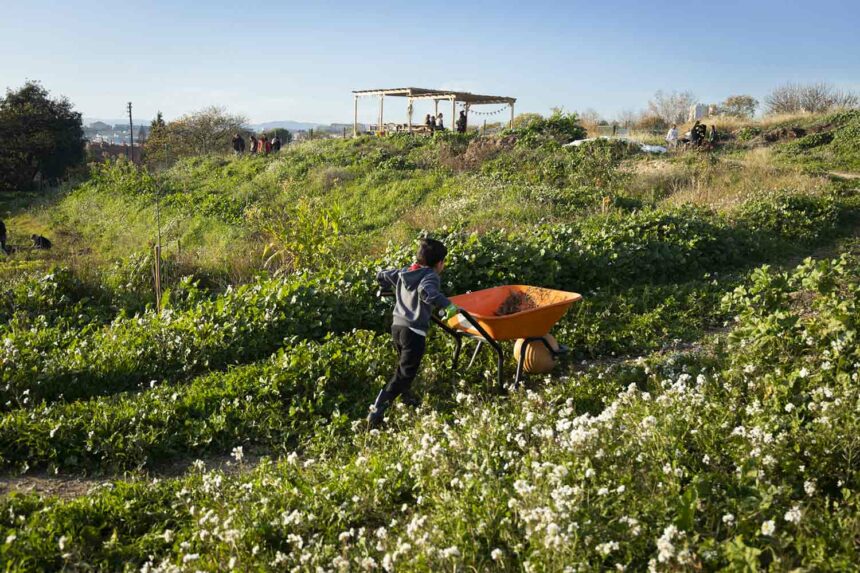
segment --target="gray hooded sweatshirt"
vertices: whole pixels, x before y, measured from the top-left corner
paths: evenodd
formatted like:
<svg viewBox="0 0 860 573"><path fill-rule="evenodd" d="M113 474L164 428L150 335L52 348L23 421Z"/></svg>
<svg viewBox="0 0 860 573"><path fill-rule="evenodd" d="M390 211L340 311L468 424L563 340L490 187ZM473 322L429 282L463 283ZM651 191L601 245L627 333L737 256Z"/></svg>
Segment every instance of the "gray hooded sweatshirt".
<svg viewBox="0 0 860 573"><path fill-rule="evenodd" d="M430 267L420 267L414 270L407 268L380 271L377 276L378 283L384 289L394 291L396 299L393 315L393 324L407 327L420 334L425 335L429 326L433 308L446 308L451 304L448 298L441 292L439 275Z"/></svg>

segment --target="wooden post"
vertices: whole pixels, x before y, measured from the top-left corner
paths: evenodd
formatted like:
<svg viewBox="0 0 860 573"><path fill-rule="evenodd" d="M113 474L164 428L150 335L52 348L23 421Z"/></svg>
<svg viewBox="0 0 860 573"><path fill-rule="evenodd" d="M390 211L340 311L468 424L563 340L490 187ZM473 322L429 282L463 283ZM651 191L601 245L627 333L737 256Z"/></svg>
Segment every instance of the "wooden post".
<svg viewBox="0 0 860 573"><path fill-rule="evenodd" d="M510 111L511 109L510 115L510 119L509 128L513 130L514 112L514 103L510 103Z"/></svg>
<svg viewBox="0 0 860 573"><path fill-rule="evenodd" d="M434 99L434 118L438 116L438 103L439 103L437 99Z"/></svg>
<svg viewBox="0 0 860 573"><path fill-rule="evenodd" d="M408 101L407 113L408 125L408 131L411 135L412 131L413 109L413 98L409 96Z"/></svg>
<svg viewBox="0 0 860 573"><path fill-rule="evenodd" d="M354 118L353 133L353 137L357 137L358 133L358 118L357 120L358 112L358 96L354 94Z"/></svg>
<svg viewBox="0 0 860 573"><path fill-rule="evenodd" d="M156 244L154 248L154 259L155 285L156 307L157 312L161 313L161 297L162 293L161 284L161 244Z"/></svg>
<svg viewBox="0 0 860 573"><path fill-rule="evenodd" d="M384 101L384 95L380 95L379 104L379 116L377 129L378 135L384 130L383 126L384 122L384 107L383 109Z"/></svg>
<svg viewBox="0 0 860 573"><path fill-rule="evenodd" d="M450 129L455 132L456 109L456 98L452 97L451 101L452 107L452 114L450 119L449 120L450 125Z"/></svg>

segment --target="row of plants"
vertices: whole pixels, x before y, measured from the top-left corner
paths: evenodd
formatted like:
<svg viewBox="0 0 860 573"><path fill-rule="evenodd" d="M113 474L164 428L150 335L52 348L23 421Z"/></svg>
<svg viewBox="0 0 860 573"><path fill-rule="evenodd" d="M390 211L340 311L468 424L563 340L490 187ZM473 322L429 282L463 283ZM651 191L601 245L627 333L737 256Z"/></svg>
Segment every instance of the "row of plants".
<svg viewBox="0 0 860 573"><path fill-rule="evenodd" d="M148 384L153 379L177 380L201 372L256 360L271 354L290 336L319 340L333 332L343 332L362 327L382 328L382 304L374 297L375 287L370 281L348 280L353 275L295 275L289 281L265 280L231 289L216 298L207 298L180 310L167 309L158 314L153 310L130 317L120 316L101 329L93 325L82 330L67 330L36 323L26 328L6 330L0 353L0 398L5 409L38 404L42 401L68 400L110 394Z"/></svg>
<svg viewBox="0 0 860 573"><path fill-rule="evenodd" d="M360 330L315 342L292 339L269 360L202 375L184 384L171 384L164 380L153 380L140 391L68 403L53 403L40 408L16 409L0 415L0 467L11 469L46 468L57 472L129 470L184 456L226 452L237 444L278 449L310 435L317 424L332 424L331 415L336 410L352 419L361 416L380 382L379 372L387 373L393 363L385 338ZM710 327L723 324L720 299L736 282L709 280L668 287L639 287L617 294L593 292L554 328L555 336L573 349L571 368L581 359L645 353L676 341L697 339ZM448 372L453 345L441 332L432 336L420 383L433 395L444 394L455 379ZM455 380L486 389L491 385L494 362L490 352L485 352L471 372L459 372ZM308 392L296 381L317 386L313 408L302 402ZM512 376L514 364L505 365Z"/></svg>
<svg viewBox="0 0 860 573"><path fill-rule="evenodd" d="M171 379L262 358L275 350L285 337L322 338L327 332L341 332L356 328L382 329L384 306L375 296L374 269L408 263L412 247L392 248L383 259L368 259L347 268L334 268L277 279L264 279L180 310L157 314L151 310L133 317L119 317L105 327L84 335L60 337L68 343L58 345L39 328L6 329L1 355L4 363L0 376L0 404L7 408L61 399L71 400L130 389L155 377ZM785 246L779 235L783 228L757 230L741 222L733 224L712 212L688 207L589 217L576 224L539 226L527 234L493 231L481 235L455 232L443 237L451 252L443 279L446 292L455 293L506 284L533 284L582 292L607 287L614 288L691 279L710 272L729 270L760 259ZM835 234L839 222L832 217L833 208L817 208L829 198L818 198L798 203L772 203L777 214L793 209L795 224L783 233L795 238L798 229L807 229L801 238L811 241ZM761 219L768 220L766 205L752 212Z"/></svg>
<svg viewBox="0 0 860 573"><path fill-rule="evenodd" d="M860 435L855 409L860 397L858 335L858 260L845 257L828 261L807 261L790 274L763 267L724 300L725 310L737 316L733 333L701 354L669 356L593 369L498 400L464 390L446 397L442 407L393 410L389 427L344 441L321 435L302 452L230 477L218 471L199 471L177 480L117 485L71 501L47 500L25 494L0 501L0 551L9 570L81 568L163 571L222 570L437 570L449 569L553 571L575 566L575 570L761 570L851 570L857 561L856 530L860 523L856 445Z"/></svg>
<svg viewBox="0 0 860 573"><path fill-rule="evenodd" d="M326 424L338 422L339 411L354 414L368 405L375 383L393 364L383 337L364 331L355 331L319 342L290 339L280 351L260 362L196 377L185 384L167 384L154 379L145 391L64 404L54 404L38 409L19 409L0 416L0 465L5 469L45 468L54 471L110 471L135 469L172 459L227 451L239 444L265 445L283 451Z"/></svg>

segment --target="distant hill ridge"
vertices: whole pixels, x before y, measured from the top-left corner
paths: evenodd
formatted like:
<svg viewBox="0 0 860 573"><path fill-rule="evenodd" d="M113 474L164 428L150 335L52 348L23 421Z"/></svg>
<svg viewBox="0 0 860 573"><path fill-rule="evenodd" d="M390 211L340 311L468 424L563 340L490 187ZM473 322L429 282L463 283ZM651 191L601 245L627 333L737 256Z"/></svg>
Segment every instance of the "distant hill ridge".
<svg viewBox="0 0 860 573"><path fill-rule="evenodd" d="M312 129L318 130L319 129L327 130L340 129L346 126L351 128L353 123L336 123L326 124L288 120L279 120L266 122L249 124L248 128L255 131L264 131L277 128L283 128L292 131L306 131ZM83 117L83 125L89 126L97 122L101 122L110 126L127 124L128 120L116 119L110 119L90 117ZM150 121L142 122L135 120L134 127L138 127L142 125L149 126Z"/></svg>

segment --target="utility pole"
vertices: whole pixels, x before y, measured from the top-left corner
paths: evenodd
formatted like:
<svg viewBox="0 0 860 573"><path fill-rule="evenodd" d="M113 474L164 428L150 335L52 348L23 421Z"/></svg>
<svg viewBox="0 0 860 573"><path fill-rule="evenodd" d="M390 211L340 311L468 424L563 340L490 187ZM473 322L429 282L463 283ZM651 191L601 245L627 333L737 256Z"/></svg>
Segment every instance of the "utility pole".
<svg viewBox="0 0 860 573"><path fill-rule="evenodd" d="M130 157L131 162L134 163L133 135L132 107L132 103L128 101L127 107L129 120L130 134L130 145L129 149Z"/></svg>

